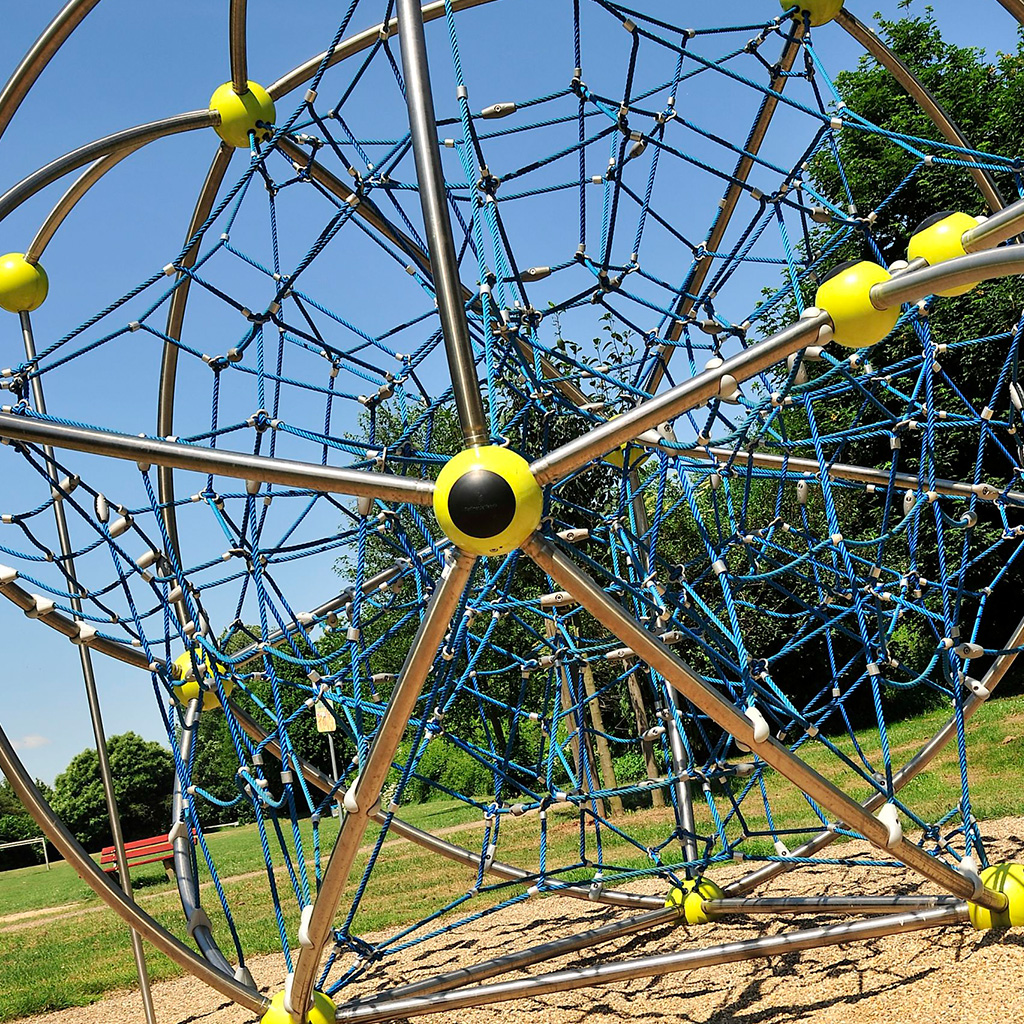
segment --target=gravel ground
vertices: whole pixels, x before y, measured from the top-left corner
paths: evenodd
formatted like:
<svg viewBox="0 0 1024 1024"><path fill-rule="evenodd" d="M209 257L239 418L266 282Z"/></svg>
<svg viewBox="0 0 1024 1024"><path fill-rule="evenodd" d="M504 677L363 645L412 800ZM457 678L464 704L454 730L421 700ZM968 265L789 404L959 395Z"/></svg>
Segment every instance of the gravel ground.
<svg viewBox="0 0 1024 1024"><path fill-rule="evenodd" d="M979 934L965 925L739 963L435 1015L449 1024L527 1024L538 1019L546 1024L620 1024L631 1021L690 1021L699 1024L772 1024L776 1022L932 1024L938 1020L1024 1021L1024 931ZM483 959L613 920L623 913L561 897L528 902L393 959L365 982L363 991L373 991ZM675 927L601 946L599 955L583 953L531 969L531 974L753 937L823 923L821 918L802 917L789 920L757 918L696 928ZM785 876L760 895L840 895L934 892L935 888L903 873L824 865ZM188 977L155 985L154 994L159 1024L242 1024L252 1017ZM33 1024L118 1024L143 1020L138 993L123 991L92 1005L25 1019ZM1005 819L983 826L990 857L1001 860L1024 858L1024 819ZM258 982L272 992L282 985L280 957L267 956L249 964ZM743 869L735 866L715 876L722 882Z"/></svg>

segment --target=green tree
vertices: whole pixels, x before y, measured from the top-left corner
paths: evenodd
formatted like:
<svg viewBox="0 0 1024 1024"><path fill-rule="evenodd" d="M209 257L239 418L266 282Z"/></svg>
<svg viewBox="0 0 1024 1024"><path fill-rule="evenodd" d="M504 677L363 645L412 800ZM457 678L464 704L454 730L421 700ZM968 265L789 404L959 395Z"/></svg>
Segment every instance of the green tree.
<svg viewBox="0 0 1024 1024"><path fill-rule="evenodd" d="M170 802L173 773L172 754L158 743L144 740L133 731L107 738L107 748L121 820L126 842L166 832L169 825ZM72 759L65 771L55 779L52 807L87 849L96 850L112 842L95 748L87 748Z"/></svg>

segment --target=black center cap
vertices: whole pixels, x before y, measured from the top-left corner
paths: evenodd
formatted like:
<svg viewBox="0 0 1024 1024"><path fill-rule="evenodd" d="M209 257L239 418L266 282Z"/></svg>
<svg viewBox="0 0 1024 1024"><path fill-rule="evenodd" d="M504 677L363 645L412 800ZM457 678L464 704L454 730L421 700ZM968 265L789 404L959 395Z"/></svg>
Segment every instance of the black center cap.
<svg viewBox="0 0 1024 1024"><path fill-rule="evenodd" d="M495 472L481 468L471 470L459 478L449 491L448 508L452 522L462 533L475 538L490 538L499 535L512 523L516 510L516 502L514 492L506 480Z"/></svg>

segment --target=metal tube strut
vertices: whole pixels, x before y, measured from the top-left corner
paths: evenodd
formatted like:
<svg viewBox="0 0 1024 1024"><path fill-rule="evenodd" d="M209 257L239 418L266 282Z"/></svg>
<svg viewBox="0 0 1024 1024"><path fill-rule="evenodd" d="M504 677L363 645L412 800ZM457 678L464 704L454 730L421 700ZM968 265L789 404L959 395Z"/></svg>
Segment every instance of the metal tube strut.
<svg viewBox="0 0 1024 1024"><path fill-rule="evenodd" d="M999 0L1000 4L1024 26L1024 0Z"/></svg>
<svg viewBox="0 0 1024 1024"><path fill-rule="evenodd" d="M703 903L703 910L710 915L772 915L780 913L797 914L864 914L871 915L910 911L915 912L941 907L955 907L963 904L954 896L879 896L823 897L738 898L723 898L707 900Z"/></svg>
<svg viewBox="0 0 1024 1024"><path fill-rule="evenodd" d="M561 446L533 463L530 468L538 483L544 485L558 481L592 460L604 455L648 429L694 408L720 394L727 377L734 384L747 380L814 342L823 328L832 328L828 314L813 308L808 316L742 351L717 367L698 374L656 397L650 399Z"/></svg>
<svg viewBox="0 0 1024 1024"><path fill-rule="evenodd" d="M248 90L246 26L247 0L231 0L229 16L229 51L232 82L232 88L237 95L244 95Z"/></svg>
<svg viewBox="0 0 1024 1024"><path fill-rule="evenodd" d="M930 295L966 285L974 285L988 280L1024 274L1024 245L1012 245L970 254L918 270L910 271L871 287L870 295L872 304L880 310L889 309L905 303L914 303Z"/></svg>
<svg viewBox="0 0 1024 1024"><path fill-rule="evenodd" d="M490 437L477 375L466 313L461 294L457 254L447 209L447 198L441 164L421 9L417 0L398 0L397 11L411 137L419 186L419 191L439 313L452 385L465 444L469 447L487 443Z"/></svg>
<svg viewBox="0 0 1024 1024"><path fill-rule="evenodd" d="M323 950L332 933L332 924L360 844L368 826L379 806L381 789L439 648L444 641L476 561L474 556L459 552L454 563L448 567L430 600L359 774L344 798L345 814L313 906L303 911L303 921L300 931L300 947L290 988L286 992L286 1008L297 1021L304 1022Z"/></svg>
<svg viewBox="0 0 1024 1024"><path fill-rule="evenodd" d="M0 197L0 220L6 218L11 212L36 193L65 175L101 157L126 149L135 149L161 138L174 134L209 127L219 123L219 112L211 110L197 110L122 130L86 144L57 158L24 178Z"/></svg>
<svg viewBox="0 0 1024 1024"><path fill-rule="evenodd" d="M165 440L119 434L90 428L78 427L0 412L0 437L80 451L146 464L151 464L251 481L265 482L323 492L366 496L429 506L434 486L428 481L388 474L341 468L200 447Z"/></svg>
<svg viewBox="0 0 1024 1024"><path fill-rule="evenodd" d="M962 237L962 243L967 253L970 253L992 248L1020 234L1024 229L1024 200L1019 200L986 218L975 227L968 230Z"/></svg>
<svg viewBox="0 0 1024 1024"><path fill-rule="evenodd" d="M447 991L549 960L574 952L640 932L676 923L679 919L679 908L671 907L653 911L571 936L542 943L529 949L490 959L469 967L463 968L386 991L352 1002L349 1006L374 1005L387 1001L426 995L437 991Z"/></svg>
<svg viewBox="0 0 1024 1024"><path fill-rule="evenodd" d="M267 92L275 102L282 96L304 84L314 76L326 58L330 67L396 34L398 27L397 19L392 17L389 21L380 23L362 31L342 41L330 53L323 51L288 72L268 87ZM447 0L435 0L422 7L423 22L429 22L445 16ZM457 12L492 2L494 0L451 0L452 11Z"/></svg>
<svg viewBox="0 0 1024 1024"><path fill-rule="evenodd" d="M843 8L835 19L842 28L882 65L921 108L950 144L966 149L975 149L956 123L946 112L935 97L903 61L867 26L848 10ZM964 153L963 158L968 164L970 172L991 210L996 212L1004 207L1004 201L994 179L988 170L977 166L974 157Z"/></svg>
<svg viewBox="0 0 1024 1024"><path fill-rule="evenodd" d="M0 770L10 782L15 792L47 838L104 903L159 950L200 981L258 1015L266 1011L269 1001L257 991L216 970L167 931L132 900L97 865L46 802L31 778L2 728L0 726Z"/></svg>
<svg viewBox="0 0 1024 1024"><path fill-rule="evenodd" d="M98 766L110 827L120 885L127 898L132 899L132 886L107 746L101 708L91 654L87 647L78 645L83 680L97 752ZM73 551L63 500L54 500L53 507L63 568L68 581L71 607L77 615L81 615L82 603L78 593L79 588L72 555ZM143 947L138 931L130 929L130 940L147 1024L155 1024L156 1020ZM26 361L33 363L37 356L29 312L22 311L20 317ZM37 373L30 384L37 412L46 415L46 406L42 380ZM44 445L44 452L51 475L55 481L60 479L53 467L53 448Z"/></svg>
<svg viewBox="0 0 1024 1024"><path fill-rule="evenodd" d="M892 842L887 826L771 736L759 737L752 721L722 693L699 677L666 645L634 619L585 572L541 536L536 534L523 545L523 551L577 600L591 614L693 704L829 812L839 821L860 832L869 842L958 897L992 909L1006 908L1007 896L983 887L978 892L973 881L902 837Z"/></svg>
<svg viewBox="0 0 1024 1024"><path fill-rule="evenodd" d="M181 336L191 279L179 271L177 283L169 305L165 329L167 339L163 348L158 387L157 410L157 435L163 437L173 436L174 395L179 348L177 344ZM193 238L208 218L235 149L222 142L216 152L196 202L186 236L186 243ZM161 505L161 512L173 552L181 562L181 555L174 500L173 471L170 467L159 467L157 471L157 487ZM183 269L192 267L196 260L201 239L197 239L180 262ZM186 619L183 601L179 607L179 618Z"/></svg>
<svg viewBox="0 0 1024 1024"><path fill-rule="evenodd" d="M2 136L18 108L49 61L75 29L100 0L69 0L53 18L20 62L0 92L0 136Z"/></svg>
<svg viewBox="0 0 1024 1024"><path fill-rule="evenodd" d="M703 949L683 951L624 961L612 961L581 969L571 969L531 978L520 979L416 998L403 999L362 1007L337 1009L336 1020L363 1024L454 1010L520 998L527 998L596 985L622 982L698 968L738 962L760 956L775 956L798 951L878 938L959 923L967 919L966 905L958 904L917 913L907 913L721 944Z"/></svg>
<svg viewBox="0 0 1024 1024"><path fill-rule="evenodd" d="M816 460L722 447L701 448L682 450L658 446L667 454L698 460L713 459L713 464L720 467L730 463L737 466L745 464L780 472L785 468L787 476L795 481L804 478L818 482L823 468ZM851 464L831 463L824 466L824 472L831 478L887 488L890 482L890 472ZM997 487L984 483L974 484L937 478L927 489L941 495L966 499L975 496L984 501L992 501L1004 495ZM898 473L891 477L894 487L916 491L920 487L924 488L921 479L914 474ZM1007 491L1004 497L1024 503L1024 491Z"/></svg>

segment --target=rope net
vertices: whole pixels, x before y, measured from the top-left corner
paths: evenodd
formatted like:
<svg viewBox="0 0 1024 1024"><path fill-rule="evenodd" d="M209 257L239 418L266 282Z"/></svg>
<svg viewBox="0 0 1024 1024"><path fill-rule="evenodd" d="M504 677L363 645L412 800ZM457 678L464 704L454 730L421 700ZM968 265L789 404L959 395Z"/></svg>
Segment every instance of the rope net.
<svg viewBox="0 0 1024 1024"><path fill-rule="evenodd" d="M881 798L913 842L941 861L987 863L971 800L966 718L985 689L974 666L1007 649L986 618L1018 556L1019 322L986 337L968 337L952 299L905 308L895 334L873 349L811 348L546 488L543 531L709 683L857 801ZM982 212L968 169L981 166L1020 193L1019 160L880 129L845 105L815 50L815 31L785 15L755 24L693 28L601 0L576 0L515 24L523 62L497 65L488 41L507 21L501 5L446 16L427 28L448 199L492 441L534 458L761 339L803 313L825 273L852 254L884 262L892 207L906 191L941 181ZM195 832L194 871L216 883L206 902L220 942L244 963L243 916L205 839L208 824L241 815L256 822L284 963L292 970L298 913L314 899L334 836L331 813L367 756L403 659L451 550L428 509L183 471L161 482L159 469L16 442L6 449L2 550L42 625L60 612L147 669L177 767L178 819ZM36 334L38 356L3 373L15 415L136 434L151 430L156 368L173 384L173 432L179 444L433 479L460 445L420 214L397 39L387 34L335 64L338 41L390 12L390 6L352 2L302 101L279 106L277 126L240 155L208 217L162 270L125 262L138 282L76 326ZM674 885L728 862L897 864L882 853L855 859L845 842L800 852L818 834L855 835L684 699L519 552L478 562L411 719L340 912L321 987L335 994L376 961L508 905L576 885L597 897L652 876ZM436 900L407 899L385 937L364 938L395 881L391 859L403 812L431 796L453 801L461 867L430 853L450 881ZM937 793L900 775L908 754L894 717L938 707L951 716L959 784ZM880 153L899 173L883 194L854 194L843 161L859 147ZM317 705L332 718L339 760L336 780L313 722ZM59 501L70 523L75 571L60 557L50 509ZM179 688L192 679L207 696L196 725ZM33 379L45 383L51 410L44 416L31 396ZM873 483L851 477L841 466L874 467ZM750 128L774 111L765 140ZM102 399L77 381L105 381ZM9 323L8 352L22 343Z"/></svg>

